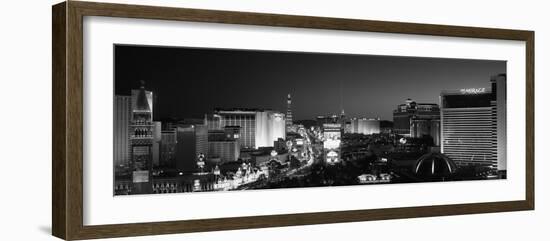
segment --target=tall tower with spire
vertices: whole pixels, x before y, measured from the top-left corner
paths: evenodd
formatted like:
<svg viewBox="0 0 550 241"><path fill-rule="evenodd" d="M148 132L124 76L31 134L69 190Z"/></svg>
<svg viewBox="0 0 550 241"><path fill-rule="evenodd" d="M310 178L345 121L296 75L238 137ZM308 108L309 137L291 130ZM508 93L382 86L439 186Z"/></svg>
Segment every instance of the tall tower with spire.
<svg viewBox="0 0 550 241"><path fill-rule="evenodd" d="M152 182L151 178L153 162L153 143L154 139L153 132L154 125L153 124L152 99L152 92L145 90L144 81L141 81L141 88L132 90L131 116L130 123L130 151L132 174L132 181L133 183L132 194L142 194L151 193L152 189Z"/></svg>
<svg viewBox="0 0 550 241"><path fill-rule="evenodd" d="M342 80L339 81L340 97L340 106L341 114L340 112L339 122L341 125L341 131L342 135L345 131L346 119L345 111L344 110L343 89L342 84Z"/></svg>
<svg viewBox="0 0 550 241"><path fill-rule="evenodd" d="M346 122L346 117L344 109L342 107L339 119L339 121L341 125L342 133L344 133Z"/></svg>
<svg viewBox="0 0 550 241"><path fill-rule="evenodd" d="M292 106L292 100L290 92L287 96L287 104L286 121L285 123L286 127L286 133L291 132L291 130L293 123Z"/></svg>

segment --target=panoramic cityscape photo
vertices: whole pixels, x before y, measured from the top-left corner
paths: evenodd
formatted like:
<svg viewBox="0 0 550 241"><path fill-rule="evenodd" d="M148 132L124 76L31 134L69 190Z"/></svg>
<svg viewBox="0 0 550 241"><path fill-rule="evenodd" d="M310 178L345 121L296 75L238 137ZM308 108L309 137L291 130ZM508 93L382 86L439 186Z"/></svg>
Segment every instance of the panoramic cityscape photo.
<svg viewBox="0 0 550 241"><path fill-rule="evenodd" d="M113 139L114 195L179 193L307 187L315 187L506 179L506 61L300 52L130 45L116 44L114 48L114 127Z"/></svg>

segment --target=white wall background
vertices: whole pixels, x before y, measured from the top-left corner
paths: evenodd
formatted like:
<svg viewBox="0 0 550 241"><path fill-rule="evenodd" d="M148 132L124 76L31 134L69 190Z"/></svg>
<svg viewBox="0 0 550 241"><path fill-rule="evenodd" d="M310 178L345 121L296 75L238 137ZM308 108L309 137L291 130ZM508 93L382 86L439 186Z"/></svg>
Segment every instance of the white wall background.
<svg viewBox="0 0 550 241"><path fill-rule="evenodd" d="M0 161L1 165L0 176L0 240L57 240L50 235L51 229L51 67L51 5L58 1L35 0L31 1L6 1L0 10L0 102L3 106L0 110ZM316 0L301 1L295 0L263 1L244 0L224 1L209 0L195 1L172 0L156 1L135 0L122 2L198 8L292 14L397 21L536 30L536 124L536 150L542 150L549 144L545 137L549 132L549 125L544 125L550 116L545 109L545 93L550 90L550 72L545 67L550 65L550 49L549 6L543 1L528 0L522 1L472 1L468 0L454 1L419 0L381 1L370 2L357 0L322 1ZM550 165L542 151L536 152L536 211L488 214L321 225L157 236L154 240L187 240L191 241L208 240L336 240L340 239L377 240L421 239L426 240L522 240L526 239L543 240L550 237L548 226L550 219L550 190L547 186L550 181L550 176L545 176ZM121 240L151 240L152 236L120 239Z"/></svg>

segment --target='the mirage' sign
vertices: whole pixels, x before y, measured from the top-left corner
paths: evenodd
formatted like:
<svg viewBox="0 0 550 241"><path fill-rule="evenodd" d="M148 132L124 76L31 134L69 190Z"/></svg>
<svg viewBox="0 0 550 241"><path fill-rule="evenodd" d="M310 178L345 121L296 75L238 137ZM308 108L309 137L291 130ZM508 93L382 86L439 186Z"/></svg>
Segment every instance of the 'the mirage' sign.
<svg viewBox="0 0 550 241"><path fill-rule="evenodd" d="M484 93L486 92L486 88L468 88L464 89L460 89L461 93L466 94L477 94Z"/></svg>

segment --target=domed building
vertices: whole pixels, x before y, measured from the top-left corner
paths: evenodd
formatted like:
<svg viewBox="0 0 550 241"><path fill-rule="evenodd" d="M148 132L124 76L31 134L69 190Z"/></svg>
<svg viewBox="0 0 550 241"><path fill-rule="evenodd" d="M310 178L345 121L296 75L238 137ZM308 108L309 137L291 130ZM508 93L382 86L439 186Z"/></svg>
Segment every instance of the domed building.
<svg viewBox="0 0 550 241"><path fill-rule="evenodd" d="M418 159L413 167L413 173L418 177L424 180L429 181L443 180L448 179L453 177L457 169L457 165L450 158L443 154L439 153L429 153L422 156Z"/></svg>

